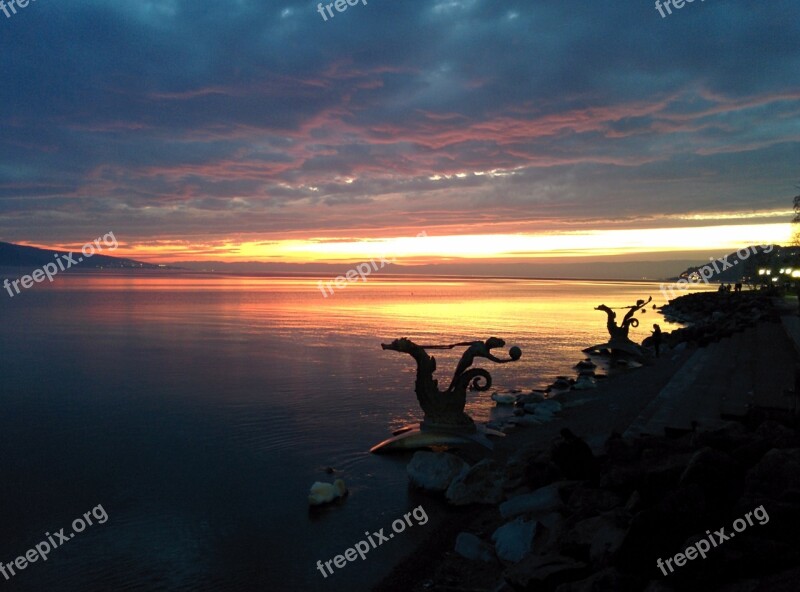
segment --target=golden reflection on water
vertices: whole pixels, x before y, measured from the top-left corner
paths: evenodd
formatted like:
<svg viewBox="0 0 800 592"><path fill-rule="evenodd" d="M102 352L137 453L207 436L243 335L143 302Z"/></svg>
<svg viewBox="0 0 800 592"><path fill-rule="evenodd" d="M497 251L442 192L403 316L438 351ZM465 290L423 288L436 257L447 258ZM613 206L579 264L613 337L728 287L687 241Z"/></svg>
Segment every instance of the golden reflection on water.
<svg viewBox="0 0 800 592"><path fill-rule="evenodd" d="M385 374L385 378L369 382L379 388L389 377L414 372L410 357L380 350L380 343L404 336L420 343L447 344L499 336L508 342L498 357L507 357L508 348L515 344L523 349L521 361L500 366L490 364L497 385L525 388L545 386L555 375L564 373L583 356L581 348L606 341L605 314L593 308L602 303L614 307L630 306L638 299L653 296L654 303L664 303L656 282L593 282L585 281L391 277L374 275L366 282L353 282L325 297L317 286L320 280L328 282L331 278L301 277L248 277L195 274L137 275L120 273L75 275L59 278L58 289L93 292L92 321L114 325L130 319L157 325L158 330L168 331L177 326L207 326L210 330L235 336L264 335L318 349L320 356L332 355L331 347L351 349L373 359L371 373ZM435 352L441 386L446 386L463 348ZM639 342L650 334L653 323L660 323L665 330L669 329L658 312L649 307L639 316L640 326L631 330L631 337ZM128 292L151 293L147 298L126 299Z"/></svg>
<svg viewBox="0 0 800 592"><path fill-rule="evenodd" d="M657 284L650 282L600 282L553 280L443 279L370 278L368 282L354 282L324 298L318 287L319 278L277 277L249 277L179 274L164 276L139 276L131 274L73 274L59 279L54 288L65 290L81 290L95 293L136 291L173 294L175 298L152 298L152 312L167 311L179 319L183 310L195 314L200 310L219 315L220 319L233 317L246 318L256 326L267 323L279 328L282 324L315 332L352 333L382 337L402 334L407 337L437 335L479 339L491 332L501 332L513 338L545 334L554 338L560 335L595 335L604 333L605 315L592 309L602 303L615 307L629 306L637 299L653 296L653 303L664 303ZM652 322L658 322L660 316L649 307L646 314L639 315L641 326L631 332L647 335ZM709 289L701 285L690 290ZM222 291L225 297L214 297Z"/></svg>

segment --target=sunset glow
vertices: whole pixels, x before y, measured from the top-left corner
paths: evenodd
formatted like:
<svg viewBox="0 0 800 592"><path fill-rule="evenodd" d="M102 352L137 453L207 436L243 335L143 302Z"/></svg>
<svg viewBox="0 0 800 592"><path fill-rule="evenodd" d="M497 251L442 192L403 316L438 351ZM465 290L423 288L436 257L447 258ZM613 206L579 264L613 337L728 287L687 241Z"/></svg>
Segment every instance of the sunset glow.
<svg viewBox="0 0 800 592"><path fill-rule="evenodd" d="M321 267L388 256L407 272L487 273L475 266L508 265L507 273L519 273L528 262L576 264L588 273L599 260L675 261L673 268L632 276L675 274L689 259L701 261L752 244L788 242L800 141L796 72L794 6L764 5L756 15L745 2L733 9L708 4L664 22L650 6L557 6L474 1L376 7L325 20L302 2L217 4L161 1L159 8L114 3L107 9L81 0L79 12L58 3L28 11L3 33L9 48L31 47L29 57L0 64L7 80L0 175L0 241L54 249L74 249L112 230L120 243L116 256L199 271L319 272ZM75 34L86 18L131 35ZM52 39L61 56L56 65L49 49L30 45L39 34ZM142 55L140 39L152 39L152 54ZM90 55L92 78L63 74L84 72ZM594 54L579 50L603 39ZM131 76L119 75L121 55ZM678 48L666 62L662 47ZM231 54L230 39L240 43Z"/></svg>
<svg viewBox="0 0 800 592"><path fill-rule="evenodd" d="M314 262L324 263L355 262L384 257L408 264L424 264L441 261L464 260L498 261L663 253L675 251L694 251L720 255L737 249L744 245L778 244L789 240L791 229L788 223L606 230L566 231L546 233L515 233L411 236L370 239L346 238L321 238L232 242L199 247L185 244L169 244L146 246L121 245L117 255L155 262L206 259L210 261L253 261L295 263Z"/></svg>

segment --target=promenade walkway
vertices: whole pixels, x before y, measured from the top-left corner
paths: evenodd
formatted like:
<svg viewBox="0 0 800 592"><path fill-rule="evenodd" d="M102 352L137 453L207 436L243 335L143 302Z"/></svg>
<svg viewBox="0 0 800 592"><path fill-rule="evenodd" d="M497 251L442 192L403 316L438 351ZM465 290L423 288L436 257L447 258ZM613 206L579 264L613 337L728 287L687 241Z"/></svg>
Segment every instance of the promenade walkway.
<svg viewBox="0 0 800 592"><path fill-rule="evenodd" d="M795 366L800 358L800 317L785 317L782 323L764 323L695 351L672 379L645 408L626 431L625 436L634 436L641 433L664 434L664 428L690 429L694 421L701 427L712 427L723 422L725 418L743 417L751 407L791 411L796 403L795 398L784 394L794 387Z"/></svg>

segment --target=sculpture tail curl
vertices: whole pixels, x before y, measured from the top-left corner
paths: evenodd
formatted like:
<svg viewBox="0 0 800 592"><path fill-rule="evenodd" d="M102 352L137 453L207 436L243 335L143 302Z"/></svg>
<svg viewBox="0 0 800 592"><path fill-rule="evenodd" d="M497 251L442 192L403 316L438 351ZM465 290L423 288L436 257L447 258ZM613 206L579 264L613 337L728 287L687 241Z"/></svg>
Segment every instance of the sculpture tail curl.
<svg viewBox="0 0 800 592"><path fill-rule="evenodd" d="M629 325L635 328L639 326L639 320L636 318L631 318L629 321Z"/></svg>
<svg viewBox="0 0 800 592"><path fill-rule="evenodd" d="M471 368L463 373L459 378L459 386L460 386L481 392L488 390L492 384L492 379L490 373L486 370L482 368Z"/></svg>

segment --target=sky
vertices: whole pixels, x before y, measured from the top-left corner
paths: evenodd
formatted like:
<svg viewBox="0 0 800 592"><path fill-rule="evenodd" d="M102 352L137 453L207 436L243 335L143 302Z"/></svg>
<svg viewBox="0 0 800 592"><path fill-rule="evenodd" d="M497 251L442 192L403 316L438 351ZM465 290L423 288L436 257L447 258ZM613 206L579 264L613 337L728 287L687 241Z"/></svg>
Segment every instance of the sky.
<svg viewBox="0 0 800 592"><path fill-rule="evenodd" d="M341 12L313 2L261 0L36 0L0 21L0 240L54 248L75 248L112 230L121 245L115 254L152 262L204 261L344 264L391 252L399 265L460 265L466 270L501 264L530 265L689 259L703 261L744 245L787 242L792 199L800 189L800 5L795 0L690 2L662 17L650 0L596 3L568 0L363 0Z"/></svg>

